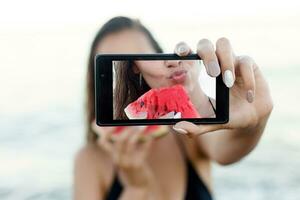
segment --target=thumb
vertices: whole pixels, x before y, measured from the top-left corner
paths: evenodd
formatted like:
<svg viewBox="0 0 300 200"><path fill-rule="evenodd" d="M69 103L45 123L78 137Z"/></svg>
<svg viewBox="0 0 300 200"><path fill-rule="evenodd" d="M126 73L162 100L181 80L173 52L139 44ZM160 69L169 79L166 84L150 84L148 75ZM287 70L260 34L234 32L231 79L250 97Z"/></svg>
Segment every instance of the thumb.
<svg viewBox="0 0 300 200"><path fill-rule="evenodd" d="M197 125L191 122L185 121L180 121L173 126L173 130L174 130L177 132L188 135L190 134L195 135L200 135L209 132L221 129L224 129L223 124L204 125L203 124L199 125Z"/></svg>

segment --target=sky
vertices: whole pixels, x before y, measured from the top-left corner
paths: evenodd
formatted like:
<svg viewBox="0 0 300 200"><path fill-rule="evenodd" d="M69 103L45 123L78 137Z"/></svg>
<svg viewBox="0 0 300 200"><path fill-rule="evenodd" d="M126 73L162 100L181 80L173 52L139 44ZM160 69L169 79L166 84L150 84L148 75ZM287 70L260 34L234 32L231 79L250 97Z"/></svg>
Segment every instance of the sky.
<svg viewBox="0 0 300 200"><path fill-rule="evenodd" d="M167 20L176 18L176 21L195 20L193 19L205 18L205 21L210 21L236 17L240 18L247 17L251 18L255 17L259 18L264 17L268 18L273 17L285 18L299 16L300 2L295 0L275 1L263 1L259 0L243 1L232 0L222 1L213 0L207 1L186 0L184 1L168 1L154 0L150 1L128 0L110 0L104 1L98 0L76 1L62 0L42 1L35 0L21 1L12 0L10 1L1 1L0 6L0 23L5 26L47 24L84 23L89 23L100 18L104 18L113 15L122 14L134 16L149 20Z"/></svg>
<svg viewBox="0 0 300 200"><path fill-rule="evenodd" d="M198 41L203 38L207 38L215 43L218 38L223 37L229 38L237 55L248 55L254 58L262 69L273 68L279 68L286 69L300 64L298 49L300 42L299 34L300 30L300 1L261 1L257 0L247 1L235 1L231 0L225 1L160 1L156 0L150 1L117 0L101 1L90 0L86 1L39 1L35 0L21 1L0 1L0 90L2 96L0 110L7 113L37 110L48 103L69 102L77 103L73 98L80 93L77 89L83 90L83 83L86 62L90 45L95 33L103 23L112 17L122 15L140 19L143 24L148 27L167 54L172 52L177 42L184 41L194 50ZM19 98L23 99L22 105L19 102ZM27 98L28 94L31 98Z"/></svg>

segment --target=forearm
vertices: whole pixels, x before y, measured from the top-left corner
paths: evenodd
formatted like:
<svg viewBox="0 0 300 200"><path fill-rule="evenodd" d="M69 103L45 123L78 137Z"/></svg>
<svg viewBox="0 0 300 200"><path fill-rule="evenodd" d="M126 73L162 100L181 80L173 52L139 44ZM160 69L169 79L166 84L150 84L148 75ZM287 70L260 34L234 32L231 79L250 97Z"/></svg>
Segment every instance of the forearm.
<svg viewBox="0 0 300 200"><path fill-rule="evenodd" d="M141 199L148 200L160 200L164 199L162 196L162 194L159 187L157 186L153 186L145 188L139 187L133 187L127 186L129 187L125 187L124 191L123 191L120 199L123 200Z"/></svg>
<svg viewBox="0 0 300 200"><path fill-rule="evenodd" d="M245 156L252 151L259 141L260 138L264 131L269 115L263 119L255 126L250 128L232 129L227 129L215 131L214 133L204 134L199 138L200 142L200 146L202 146L203 150L207 155L210 159L214 160L219 163L224 165L233 163L239 160Z"/></svg>

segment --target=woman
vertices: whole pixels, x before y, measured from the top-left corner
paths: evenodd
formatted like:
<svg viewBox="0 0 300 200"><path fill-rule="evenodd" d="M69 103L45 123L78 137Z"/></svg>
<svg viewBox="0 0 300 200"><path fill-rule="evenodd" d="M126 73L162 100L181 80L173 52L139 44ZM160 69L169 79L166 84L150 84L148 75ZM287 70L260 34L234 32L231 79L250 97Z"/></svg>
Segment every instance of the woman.
<svg viewBox="0 0 300 200"><path fill-rule="evenodd" d="M273 107L273 105L268 86L260 70L254 61L249 56L235 56L227 38L220 38L216 43L216 50L211 42L206 39L200 40L197 46L197 53L203 60L207 73L214 77L222 73L223 81L230 89L230 116L229 123L220 125L198 125L185 121L180 121L173 127L169 127L170 134L156 140L148 137L144 143L137 142L145 127L139 126L127 127L114 143L110 143L108 139L114 131L114 127L99 127L95 125L94 100L94 79L93 62L95 53L159 53L163 51L148 30L138 22L124 17L117 17L110 20L104 25L96 36L91 49L87 80L87 144L78 152L75 162L75 199L93 200L106 199L196 199L208 200L212 198L211 162L216 162L224 165L236 162L248 154L258 143ZM187 55L193 51L185 43L181 42L175 46L175 53L181 56ZM145 71L140 66L128 71L138 83L140 75L146 75ZM146 76L142 79L143 93L150 89ZM134 83L127 82L128 87L134 91ZM171 66L177 68L176 64ZM167 68L172 65L166 65Z"/></svg>
<svg viewBox="0 0 300 200"><path fill-rule="evenodd" d="M150 60L144 61L140 60L136 60L132 62L124 61L114 61L113 65L115 73L113 80L115 86L114 87L114 119L128 119L128 115L125 115L126 111L125 107L130 103L134 101L145 93L145 89L155 88L170 87L179 84L183 86L187 92L192 102L199 112L200 116L206 118L215 117L215 100L208 97L203 91L200 85L199 80L200 70L201 66L199 60ZM181 113L176 113L175 117L173 112L171 112L164 115L159 115L159 118L172 118L181 116ZM139 118L146 118L145 113L141 112Z"/></svg>

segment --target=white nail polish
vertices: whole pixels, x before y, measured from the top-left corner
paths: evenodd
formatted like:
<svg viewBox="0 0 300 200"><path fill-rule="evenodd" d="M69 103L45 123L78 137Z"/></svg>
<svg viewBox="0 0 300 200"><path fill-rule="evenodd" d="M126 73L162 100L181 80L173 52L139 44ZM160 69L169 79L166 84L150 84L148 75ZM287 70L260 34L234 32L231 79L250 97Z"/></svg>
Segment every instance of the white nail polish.
<svg viewBox="0 0 300 200"><path fill-rule="evenodd" d="M178 48L178 52L181 53L183 53L187 51L187 50L186 46L182 45Z"/></svg>
<svg viewBox="0 0 300 200"><path fill-rule="evenodd" d="M226 86L230 88L231 87L233 86L234 82L233 74L232 74L231 70L226 70L224 73L224 81Z"/></svg>
<svg viewBox="0 0 300 200"><path fill-rule="evenodd" d="M183 129L179 128L177 128L173 126L173 129L177 132L183 134L187 134L187 131Z"/></svg>

